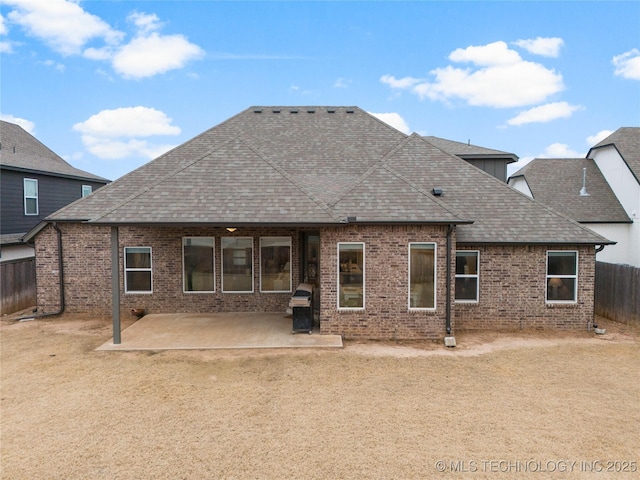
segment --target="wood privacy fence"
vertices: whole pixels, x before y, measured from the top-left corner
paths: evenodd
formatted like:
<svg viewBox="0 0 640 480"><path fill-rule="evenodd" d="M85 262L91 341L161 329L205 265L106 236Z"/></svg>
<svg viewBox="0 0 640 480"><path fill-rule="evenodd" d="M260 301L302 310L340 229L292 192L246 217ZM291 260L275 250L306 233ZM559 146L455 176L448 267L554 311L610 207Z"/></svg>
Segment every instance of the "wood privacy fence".
<svg viewBox="0 0 640 480"><path fill-rule="evenodd" d="M625 265L596 262L595 301L595 313L606 318L623 323L640 325L640 268Z"/></svg>
<svg viewBox="0 0 640 480"><path fill-rule="evenodd" d="M1 301L0 306L1 314L8 314L36 305L36 285L35 258L27 258L4 263L0 263L0 289Z"/></svg>

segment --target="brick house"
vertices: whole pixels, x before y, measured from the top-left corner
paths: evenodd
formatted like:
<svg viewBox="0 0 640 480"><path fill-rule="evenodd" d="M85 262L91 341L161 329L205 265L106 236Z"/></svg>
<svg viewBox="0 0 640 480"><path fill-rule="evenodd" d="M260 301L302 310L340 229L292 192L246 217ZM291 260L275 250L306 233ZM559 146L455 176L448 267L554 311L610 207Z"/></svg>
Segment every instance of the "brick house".
<svg viewBox="0 0 640 480"><path fill-rule="evenodd" d="M513 189L501 181L418 135L405 135L356 107L251 107L79 201L58 211L30 233L35 240L38 277L38 306L52 311L64 304L68 311L123 314L141 306L151 313L249 311L284 312L299 282L315 284L314 305L321 333L364 338L439 338L457 329L536 328L586 329L592 321L595 248L612 242Z"/></svg>

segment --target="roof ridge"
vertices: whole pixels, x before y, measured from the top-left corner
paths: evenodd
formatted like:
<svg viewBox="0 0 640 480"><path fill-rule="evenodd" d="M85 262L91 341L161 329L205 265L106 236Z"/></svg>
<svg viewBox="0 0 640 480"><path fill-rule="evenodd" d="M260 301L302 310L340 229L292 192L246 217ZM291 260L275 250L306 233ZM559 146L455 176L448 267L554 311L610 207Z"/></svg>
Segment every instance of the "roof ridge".
<svg viewBox="0 0 640 480"><path fill-rule="evenodd" d="M323 210L332 218L338 222L342 220L336 216L330 207L312 193L308 191L296 182L288 172L271 160L266 157L258 150L246 140L239 136L235 137L245 145L266 163L283 176L288 181Z"/></svg>
<svg viewBox="0 0 640 480"><path fill-rule="evenodd" d="M120 202L116 203L114 207L103 213L97 217L91 220L95 222L118 209L130 201L154 188L158 185L171 178L200 161L229 143L237 139L237 137L233 137L228 140L217 147L208 151L202 155L197 157L193 160L180 167L168 174L160 178L154 182L137 191L133 194L127 197Z"/></svg>
<svg viewBox="0 0 640 480"><path fill-rule="evenodd" d="M393 148L382 157L371 165L351 186L350 188L346 189L344 193L340 196L336 197L335 201L331 204L332 206L338 203L342 200L354 190L359 186L383 164L391 155L397 151L402 147L416 134L413 134L403 139Z"/></svg>

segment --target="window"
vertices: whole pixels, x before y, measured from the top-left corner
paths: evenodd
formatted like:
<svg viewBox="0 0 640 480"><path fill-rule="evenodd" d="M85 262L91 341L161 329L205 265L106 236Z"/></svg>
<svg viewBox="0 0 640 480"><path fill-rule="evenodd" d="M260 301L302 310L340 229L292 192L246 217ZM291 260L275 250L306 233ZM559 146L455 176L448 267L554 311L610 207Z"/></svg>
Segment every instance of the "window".
<svg viewBox="0 0 640 480"><path fill-rule="evenodd" d="M92 186L90 185L82 185L82 197L85 197L91 194L92 192Z"/></svg>
<svg viewBox="0 0 640 480"><path fill-rule="evenodd" d="M38 204L38 181L35 179L30 179L24 178L24 201L25 215L38 215L39 211Z"/></svg>
<svg viewBox="0 0 640 480"><path fill-rule="evenodd" d="M183 288L184 292L215 292L214 260L215 254L215 239L211 237L185 237L183 241Z"/></svg>
<svg viewBox="0 0 640 480"><path fill-rule="evenodd" d="M436 288L435 283L436 261L436 245L433 243L409 243L409 309L434 309L436 302Z"/></svg>
<svg viewBox="0 0 640 480"><path fill-rule="evenodd" d="M456 256L455 287L455 302L462 302L477 303L479 298L479 251L457 251Z"/></svg>
<svg viewBox="0 0 640 480"><path fill-rule="evenodd" d="M291 237L260 237L260 292L291 292Z"/></svg>
<svg viewBox="0 0 640 480"><path fill-rule="evenodd" d="M246 292L253 292L253 238L249 237L224 237L221 239L222 247L222 291L239 293Z"/></svg>
<svg viewBox="0 0 640 480"><path fill-rule="evenodd" d="M338 295L338 307L352 309L364 309L365 292L364 291L364 275L365 271L364 254L364 243L338 243L338 267L339 275L338 284L339 288Z"/></svg>
<svg viewBox="0 0 640 480"><path fill-rule="evenodd" d="M124 251L125 257L124 272L125 270L125 293L152 293L152 274L151 251L151 247L125 247Z"/></svg>
<svg viewBox="0 0 640 480"><path fill-rule="evenodd" d="M575 303L577 300L577 286L578 254L576 251L547 251L547 273L546 278L547 292L546 296L547 302L553 303L558 302L563 303Z"/></svg>

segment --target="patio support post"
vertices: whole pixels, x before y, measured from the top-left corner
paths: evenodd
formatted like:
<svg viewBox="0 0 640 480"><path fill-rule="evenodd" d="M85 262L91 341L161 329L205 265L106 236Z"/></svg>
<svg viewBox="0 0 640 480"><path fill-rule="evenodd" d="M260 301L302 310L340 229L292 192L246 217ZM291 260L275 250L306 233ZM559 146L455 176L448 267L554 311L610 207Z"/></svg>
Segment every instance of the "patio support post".
<svg viewBox="0 0 640 480"><path fill-rule="evenodd" d="M111 229L111 257L112 279L112 309L113 331L113 344L121 344L120 302L119 266L119 250L118 227L114 225Z"/></svg>

